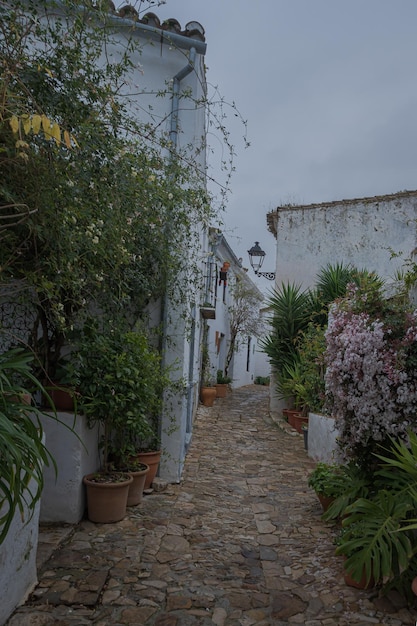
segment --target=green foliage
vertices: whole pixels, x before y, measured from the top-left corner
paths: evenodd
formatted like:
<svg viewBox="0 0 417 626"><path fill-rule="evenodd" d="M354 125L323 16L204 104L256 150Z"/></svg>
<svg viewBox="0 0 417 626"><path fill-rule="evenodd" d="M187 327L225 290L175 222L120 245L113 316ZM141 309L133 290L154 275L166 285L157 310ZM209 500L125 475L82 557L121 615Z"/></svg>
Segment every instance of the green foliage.
<svg viewBox="0 0 417 626"><path fill-rule="evenodd" d="M323 515L323 519L328 521L341 519L345 514L347 508L359 498L367 498L374 490L372 476L364 475L361 467L352 462L351 463L336 466L335 472L328 479L334 494L334 500Z"/></svg>
<svg viewBox="0 0 417 626"><path fill-rule="evenodd" d="M217 384L230 384L232 381L231 377L227 376L225 376L222 370L217 370L216 376L216 380Z"/></svg>
<svg viewBox="0 0 417 626"><path fill-rule="evenodd" d="M206 224L212 213L204 188L204 180L189 157L171 150L166 137L141 120L140 105L124 92L134 78L133 59L140 54L138 43L128 37L125 48L119 46L120 57L112 56L102 62L103 51L112 46L114 26L106 13L97 11L87 16L79 3L65 0L58 11L49 2L14 4L12 9L1 5L0 48L0 80L2 97L0 107L0 212L9 216L1 233L0 260L0 281L9 287L9 299L2 317L6 323L9 302L18 303L26 316L26 327L22 333L38 356L44 370L52 379L64 345L74 328L81 327L91 308L109 318L123 315L135 319L143 314L147 304L168 292L173 302L183 302L188 285L180 280L184 249L191 249L196 241L197 225ZM38 128L44 118L75 139L59 141Z"/></svg>
<svg viewBox="0 0 417 626"><path fill-rule="evenodd" d="M309 475L308 480L308 484L315 492L327 497L335 497L340 495L339 483L338 479L341 470L340 466L333 464L329 464L322 462L318 462L315 468Z"/></svg>
<svg viewBox="0 0 417 626"><path fill-rule="evenodd" d="M346 555L345 569L350 572L355 580L359 580L365 570L368 582L372 576L384 592L395 589L412 601L411 582L416 575L415 556L417 549L417 490L415 486L417 475L417 434L409 432L407 441L401 441L391 438L389 447L384 448L385 454L375 454L379 461L379 468L372 474L364 475L363 470L359 465L342 466L340 488L344 490L322 517L326 520L335 519L343 515L343 527L339 538L336 553Z"/></svg>
<svg viewBox="0 0 417 626"><path fill-rule="evenodd" d="M346 509L347 516L343 522L344 533L343 540L336 550L336 554L342 554L346 556L345 569L350 572L353 578L359 582L365 570L368 583L373 575L376 581L387 582L400 575L408 566L410 560L414 553L411 538L406 532L400 532L402 522L410 512L410 504L398 498L394 493L380 489L372 500L360 498Z"/></svg>
<svg viewBox="0 0 417 626"><path fill-rule="evenodd" d="M303 292L299 285L283 283L278 291L274 291L269 303L272 310L271 324L273 329L260 346L269 357L277 377L277 390L282 399L294 398L295 404L306 413L310 410L315 411L323 411L325 402L325 383L324 379L325 369L324 355L326 350L325 331L327 327L329 308L332 303L346 294L346 289L350 283L366 285L372 295L382 288L382 282L374 273L356 269L352 266L341 263L328 264L317 273L315 288Z"/></svg>
<svg viewBox="0 0 417 626"><path fill-rule="evenodd" d="M298 345L298 351L300 374L300 389L303 393L301 398L306 411L319 412L323 410L325 399L325 384L324 380L325 366L324 358L326 347L325 332L326 328L310 322L306 330L301 335Z"/></svg>
<svg viewBox="0 0 417 626"><path fill-rule="evenodd" d="M43 442L43 430L40 420L41 412L34 406L29 406L23 398L35 391L45 391L31 372L33 356L18 347L0 354L0 545L4 540L17 510L23 518L26 506L29 516L33 515L36 504L40 498L44 482L43 475L44 465L55 464Z"/></svg>
<svg viewBox="0 0 417 626"><path fill-rule="evenodd" d="M271 322L272 330L266 338L261 341L261 347L268 356L272 367L276 370L278 379L277 383L278 391L282 393L281 383L284 377L282 373L285 367L292 367L297 358L297 342L300 332L306 329L310 318L311 312L308 293L302 291L299 285L282 283L281 287L273 292L269 302L272 312Z"/></svg>
<svg viewBox="0 0 417 626"><path fill-rule="evenodd" d="M73 358L77 364L78 378L76 385L80 394L79 405L91 423L99 422L104 427L103 448L103 466L106 470L111 455L117 455L123 462L131 455L150 444L153 449L158 446L159 435L158 424L162 402L163 392L169 388L168 374L162 369L160 355L151 345L146 334L139 329L127 332L112 328L99 331L90 327Z"/></svg>
<svg viewBox="0 0 417 626"><path fill-rule="evenodd" d="M270 378L268 375L267 377L261 376L257 376L255 379L254 383L257 384L265 386L268 386L270 383Z"/></svg>

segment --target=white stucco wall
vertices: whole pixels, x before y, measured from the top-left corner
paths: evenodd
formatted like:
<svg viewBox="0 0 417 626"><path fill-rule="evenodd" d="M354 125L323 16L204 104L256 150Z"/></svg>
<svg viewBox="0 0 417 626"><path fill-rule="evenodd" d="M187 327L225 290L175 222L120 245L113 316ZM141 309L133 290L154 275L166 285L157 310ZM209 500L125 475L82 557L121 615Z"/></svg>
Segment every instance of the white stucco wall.
<svg viewBox="0 0 417 626"><path fill-rule="evenodd" d="M215 299L216 309L216 318L208 321L209 331L209 351L213 374L219 369L224 370L225 361L230 342L230 320L229 307L233 305L233 286L237 280L244 281L248 288L258 292L256 285L250 279L241 265L240 261L236 256L223 235L219 235L218 243L215 247L214 256L218 270L225 260L230 263L227 280L227 285L225 289L223 283L217 286L217 294ZM232 379L231 387L237 388L254 382L259 362L258 341L256 337L251 336L248 351L248 336L241 333L237 336L236 348L230 366L228 374ZM219 350L216 342L216 337L220 343ZM258 296L262 298L261 291Z"/></svg>
<svg viewBox="0 0 417 626"><path fill-rule="evenodd" d="M85 490L82 480L83 476L96 471L100 468L99 443L98 427L88 428L84 415L80 415L75 418L73 413L65 412L58 412L55 420L54 415L40 417L46 435L47 447L57 465L57 474L52 464L44 468L44 487L41 498L40 521L44 523L77 523L82 519L85 509Z"/></svg>
<svg viewBox="0 0 417 626"><path fill-rule="evenodd" d="M268 228L276 237L276 289L284 282L295 283L304 289L314 286L319 270L329 264L344 263L375 272L389 283L406 258L417 249L417 191L412 191L383 196L301 206L281 207L267 215ZM283 402L277 398L272 383L270 404L271 410L280 412L283 407ZM402 253L404 258L391 258L393 252L397 254Z"/></svg>
<svg viewBox="0 0 417 626"><path fill-rule="evenodd" d="M26 599L33 589L37 582L36 554L37 550L40 503L39 500L34 508L32 517L27 507L24 506L23 520L19 510L16 511L8 533L5 540L0 546L0 588L1 592L0 613L0 624L4 624L15 608ZM35 493L35 482L33 479L29 484L28 493ZM0 508L0 515L5 514L7 504Z"/></svg>
<svg viewBox="0 0 417 626"><path fill-rule="evenodd" d="M277 287L283 282L294 282L305 288L313 285L319 270L329 263L350 263L361 269L375 270L382 278L390 279L402 263L401 259L391 259L391 251L409 256L416 246L417 192L403 192L387 196L292 207L281 207L268 215L268 225L277 238L276 271L276 281Z"/></svg>
<svg viewBox="0 0 417 626"><path fill-rule="evenodd" d="M179 84L179 99L177 132L170 137L176 144L177 151L186 150L186 161L194 164L202 174L203 186L205 182L205 150L201 148L205 135L206 112L204 104L205 86L204 43L183 38L183 48L178 41L171 44L153 39L147 40L140 28L135 31L130 23L124 32L126 36L138 38L141 44L141 50L131 54L131 61L137 70L132 77L129 92L131 110L144 122L155 124L160 132L170 136L173 103L172 92L174 77L188 66L191 46L196 48L194 68L182 78ZM158 475L169 482L178 482L181 476L188 444L191 438L193 418L197 408L198 400L200 328L198 307L200 300L196 280L190 280L187 298L180 305L167 300L163 301L161 321L164 327L165 339L163 353L165 365L172 366L170 376L173 380L184 381L184 392L168 398L162 413L161 436L162 456ZM184 252L184 271L187 271L187 254L198 260L203 268L206 236L205 227L200 226L195 233L194 243L200 243L195 248L191 242ZM118 40L116 35L114 47L108 53L117 56L119 52Z"/></svg>

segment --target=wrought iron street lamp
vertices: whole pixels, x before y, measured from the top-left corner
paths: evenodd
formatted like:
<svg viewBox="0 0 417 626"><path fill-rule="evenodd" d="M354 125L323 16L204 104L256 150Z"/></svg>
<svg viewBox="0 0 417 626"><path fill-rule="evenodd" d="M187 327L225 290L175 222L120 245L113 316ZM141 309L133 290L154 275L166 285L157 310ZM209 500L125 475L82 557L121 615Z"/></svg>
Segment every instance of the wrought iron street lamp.
<svg viewBox="0 0 417 626"><path fill-rule="evenodd" d="M276 275L275 272L263 272L259 271L262 266L266 253L262 249L259 244L259 242L255 242L255 244L248 252L250 263L255 274L262 277L266 278L269 280L275 280Z"/></svg>

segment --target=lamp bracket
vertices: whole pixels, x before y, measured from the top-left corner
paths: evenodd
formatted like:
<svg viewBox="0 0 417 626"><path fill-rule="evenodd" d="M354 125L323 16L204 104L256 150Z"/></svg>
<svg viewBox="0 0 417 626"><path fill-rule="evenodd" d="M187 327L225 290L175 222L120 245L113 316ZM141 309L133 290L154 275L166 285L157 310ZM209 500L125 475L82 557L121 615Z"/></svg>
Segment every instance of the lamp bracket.
<svg viewBox="0 0 417 626"><path fill-rule="evenodd" d="M260 272L258 271L254 273L258 276L260 276L272 281L273 279L274 281L276 277L276 273L274 272Z"/></svg>

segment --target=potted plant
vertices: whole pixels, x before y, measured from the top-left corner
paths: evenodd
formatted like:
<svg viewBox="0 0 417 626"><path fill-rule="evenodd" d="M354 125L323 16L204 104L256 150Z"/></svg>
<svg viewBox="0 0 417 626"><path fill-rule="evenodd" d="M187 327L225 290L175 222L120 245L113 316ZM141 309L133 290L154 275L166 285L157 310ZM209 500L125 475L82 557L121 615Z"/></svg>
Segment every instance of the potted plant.
<svg viewBox="0 0 417 626"><path fill-rule="evenodd" d="M375 580L373 575L372 566L368 569L365 565L362 565L358 573L352 569L351 562L355 560L355 556L356 548L350 546L347 548L347 541L353 538L359 538L362 531L361 523L357 523L349 529L344 527L341 528L335 540L336 548L336 554L343 554L344 560L344 572L343 576L346 584L351 587L364 590L369 589L375 586Z"/></svg>
<svg viewBox="0 0 417 626"><path fill-rule="evenodd" d="M70 358L60 358L55 369L55 374L52 380L45 382L45 389L48 393L56 409L62 411L73 411L77 409L77 395L76 382L78 378L77 372L74 369L74 365ZM49 404L47 398L44 399L47 405Z"/></svg>
<svg viewBox="0 0 417 626"><path fill-rule="evenodd" d="M141 330L127 331L112 329L105 332L89 329L75 355L78 364L80 403L81 408L92 423L99 422L102 428L101 446L102 450L102 466L100 471L83 479L88 488L88 513L90 521L110 522L122 519L126 511L129 487L132 480L129 471L137 461L135 454L141 441L153 438L154 430L152 421L153 415L160 403L160 386L162 378L159 355L150 346L147 336ZM105 491L104 487L109 486L116 493L115 484L121 488L116 491L124 491L116 513L107 515L110 497L106 495L106 506L100 508L98 514L92 511L93 501L90 495Z"/></svg>
<svg viewBox="0 0 417 626"><path fill-rule="evenodd" d="M224 375L223 371L219 368L216 375L216 383L215 385L216 389L217 397L226 397L228 386L232 381L231 377Z"/></svg>
<svg viewBox="0 0 417 626"><path fill-rule="evenodd" d="M212 407L217 396L217 391L215 386L214 379L210 375L206 375L203 380L203 383L200 392L200 398L203 405L208 407Z"/></svg>
<svg viewBox="0 0 417 626"><path fill-rule="evenodd" d="M323 462L319 462L310 474L308 478L308 485L315 491L324 511L325 512L339 493L338 477L341 471L340 466L333 464L328 464Z"/></svg>

